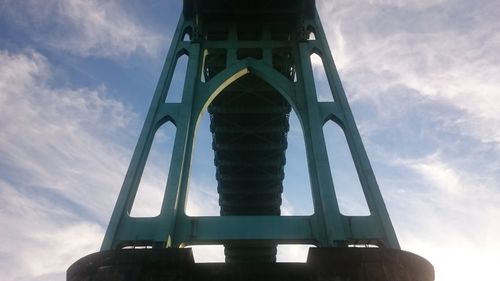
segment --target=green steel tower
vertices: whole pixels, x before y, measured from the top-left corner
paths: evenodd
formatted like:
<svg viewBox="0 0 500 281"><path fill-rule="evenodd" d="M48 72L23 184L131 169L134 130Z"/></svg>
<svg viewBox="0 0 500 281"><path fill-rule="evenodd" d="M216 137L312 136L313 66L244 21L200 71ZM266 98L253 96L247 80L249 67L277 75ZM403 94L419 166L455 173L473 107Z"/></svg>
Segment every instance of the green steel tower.
<svg viewBox="0 0 500 281"><path fill-rule="evenodd" d="M346 98L313 0L184 0L184 5L158 85L114 210L100 252L84 257L68 269L68 281L133 280L257 280L264 279L287 280L383 280L427 281L434 280L433 268L425 259L401 250ZM195 217L186 215L185 207L196 126L204 109L209 111L220 211L220 216ZM340 212L330 169L323 129L327 120L337 123L344 132L370 213L366 216L347 216ZM160 214L154 217L131 217L130 213L156 131L167 122L174 124L176 129L173 151ZM290 111L296 112L303 130L314 213L308 216L280 216ZM306 264L276 263L276 248L278 244L313 244ZM226 264L194 264L189 245L215 245L225 245ZM189 57L180 103L166 102L178 58L184 55ZM313 53L322 59L332 101L318 101L311 59Z"/></svg>

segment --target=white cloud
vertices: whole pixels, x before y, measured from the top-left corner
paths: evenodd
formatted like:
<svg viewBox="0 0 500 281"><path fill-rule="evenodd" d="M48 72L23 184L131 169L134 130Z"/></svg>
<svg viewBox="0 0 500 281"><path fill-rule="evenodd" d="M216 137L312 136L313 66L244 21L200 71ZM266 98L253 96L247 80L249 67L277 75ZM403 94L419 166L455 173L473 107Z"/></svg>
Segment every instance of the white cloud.
<svg viewBox="0 0 500 281"><path fill-rule="evenodd" d="M495 280L495 271L491 261L500 259L500 244L496 237L496 233L500 232L500 228L495 219L500 217L500 195L495 185L491 186L480 177L474 175L469 171L458 168L449 163L445 162L438 153L424 158L401 161L401 163L416 172L418 177L422 178L422 189L400 194L394 198L402 202L405 206L405 212L412 214L411 222L400 222L399 234L405 248L422 255L430 260L435 265L437 280L449 280L452 276L459 280L467 280L471 278L479 278L483 280Z"/></svg>
<svg viewBox="0 0 500 281"><path fill-rule="evenodd" d="M14 186L2 181L0 185L0 201L2 208L0 215L0 221L3 226L2 235L3 242L0 248L0 256L4 262L1 267L5 280L50 280L52 275L61 275L70 264L83 256L94 251L98 248L103 232L102 227L94 223L81 220L64 210L44 202L32 194L24 194L16 190L19 186Z"/></svg>
<svg viewBox="0 0 500 281"><path fill-rule="evenodd" d="M4 4L5 10L2 14L11 18L38 42L81 56L86 56L120 58L129 56L135 52L140 51L153 56L158 54L162 43L165 43L165 38L159 33L154 32L129 11L125 9L120 1L76 0L53 0L43 1L29 0L21 4L8 0L8 4Z"/></svg>
<svg viewBox="0 0 500 281"><path fill-rule="evenodd" d="M60 1L58 14L75 28L62 38L58 38L52 43L58 47L70 51L75 51L83 55L89 55L96 54L106 56L116 56L129 55L140 48L150 54L156 54L162 42L161 36L152 32L139 24L137 20L132 17L115 1L105 1L72 0L70 1ZM72 34L69 38L65 36Z"/></svg>
<svg viewBox="0 0 500 281"><path fill-rule="evenodd" d="M433 6L442 4L448 1L449 0L370 0L367 2L373 5L388 6L393 7L411 9L424 9Z"/></svg>
<svg viewBox="0 0 500 281"><path fill-rule="evenodd" d="M2 165L27 172L30 176L17 179L21 183L28 185L42 186L55 190L64 190L73 198L88 204L89 207L99 213L110 205L105 206L98 200L92 198L98 194L88 193L88 188L97 188L104 183L109 186L117 185L114 179L120 178L124 167L123 157L127 157L122 148L100 140L115 137L124 133L123 129L135 114L118 101L106 97L105 88L87 89L54 88L49 86L50 66L45 58L35 52L16 54L0 52L0 75L1 111L0 125L3 129L0 133L0 149ZM97 182L75 183L75 178L83 178L94 173L102 174L103 170L111 172ZM103 189L101 195L108 194L108 189ZM75 163L77 167L67 163Z"/></svg>
<svg viewBox="0 0 500 281"><path fill-rule="evenodd" d="M22 53L12 53L0 51L0 132L1 199L0 218L2 242L0 256L3 262L0 267L6 280L49 280L61 275L70 264L83 255L97 250L106 224L109 218L130 154L116 142L116 137L127 137L128 122L137 116L120 102L108 97L104 86L97 89L50 87L51 67L46 58L34 51L26 51Z"/></svg>
<svg viewBox="0 0 500 281"><path fill-rule="evenodd" d="M500 37L496 31L500 28L493 11L497 10L493 0L482 5L467 5L463 7L442 1L424 1L428 13L420 13L403 9L412 3L397 1L370 1L369 4L384 3L396 6L400 8L388 11L384 7L370 6L365 2L358 2L347 4L340 1L337 8L330 8L334 16L325 16L324 18L337 18L332 22L327 22L325 26L333 47L333 53L340 49L341 73L347 87L353 86L355 90L348 93L354 102L357 98L377 100L382 95L388 95L387 90L395 86L406 87L424 96L430 97L463 112L463 116L453 122L464 136L471 136L486 142L500 143L500 115L496 112L500 105L500 96L498 92L500 88L500 55L494 51L500 48ZM469 9L468 16L463 19L456 16L460 9ZM430 10L427 4L436 8Z"/></svg>

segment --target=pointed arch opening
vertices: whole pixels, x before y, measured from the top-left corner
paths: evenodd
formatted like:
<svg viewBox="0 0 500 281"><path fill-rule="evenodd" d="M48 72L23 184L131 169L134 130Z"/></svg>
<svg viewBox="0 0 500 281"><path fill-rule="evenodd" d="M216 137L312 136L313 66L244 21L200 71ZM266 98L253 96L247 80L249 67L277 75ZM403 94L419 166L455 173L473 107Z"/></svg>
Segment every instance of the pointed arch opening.
<svg viewBox="0 0 500 281"><path fill-rule="evenodd" d="M186 42L190 42L192 37L192 28L193 27L189 26L185 28L184 31L182 38L182 41Z"/></svg>
<svg viewBox="0 0 500 281"><path fill-rule="evenodd" d="M187 72L188 54L184 52L182 52L177 59L171 81L167 92L166 101L168 103L180 103L182 100L184 85Z"/></svg>
<svg viewBox="0 0 500 281"><path fill-rule="evenodd" d="M142 174L134 201L130 213L130 217L154 217L160 214L170 166L170 161L173 150L176 128L172 122L166 122L156 130L154 137Z"/></svg>
<svg viewBox="0 0 500 281"><path fill-rule="evenodd" d="M307 30L307 40L311 41L316 40L316 33L314 27L311 25L309 25L306 30Z"/></svg>
<svg viewBox="0 0 500 281"><path fill-rule="evenodd" d="M369 216L370 212L352 156L344 131L335 121L328 121L323 128L329 162L336 195L340 210L343 215L360 216Z"/></svg>
<svg viewBox="0 0 500 281"><path fill-rule="evenodd" d="M307 158L305 142L303 130L298 116L292 108L289 118L289 130L287 138L288 146L286 153L285 177L283 183L284 188L283 192L282 215L310 215L314 214L314 210L307 162Z"/></svg>
<svg viewBox="0 0 500 281"><path fill-rule="evenodd" d="M313 72L315 89L316 91L317 100L321 102L332 102L334 101L332 92L325 69L322 57L316 53L312 53L310 56L310 59Z"/></svg>
<svg viewBox="0 0 500 281"><path fill-rule="evenodd" d="M228 85L209 102L207 114L200 116L195 135L196 144L193 151L186 210L187 215L214 215L214 210L220 210L220 215L308 215L313 213L312 200L303 133L298 116L294 113L290 104L282 94L257 75L249 72ZM209 208L201 208L196 202L212 204ZM213 199L215 193L219 207L214 207ZM212 174L216 181L206 179L208 174ZM206 202L202 202L196 198L203 198ZM199 182L209 183L204 185ZM211 167L207 168L210 162Z"/></svg>
<svg viewBox="0 0 500 281"><path fill-rule="evenodd" d="M219 216L220 210L218 200L216 174L216 168L214 164L214 153L212 147L212 134L210 131L210 115L204 110L199 117L195 134L191 162L190 174L189 175L185 211L186 215L191 216Z"/></svg>

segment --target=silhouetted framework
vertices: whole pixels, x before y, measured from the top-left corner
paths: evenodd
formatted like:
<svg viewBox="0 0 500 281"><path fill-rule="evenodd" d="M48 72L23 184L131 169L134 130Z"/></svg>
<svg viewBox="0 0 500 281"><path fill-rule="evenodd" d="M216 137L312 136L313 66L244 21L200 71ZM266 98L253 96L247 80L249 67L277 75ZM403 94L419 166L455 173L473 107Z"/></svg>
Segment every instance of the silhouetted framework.
<svg viewBox="0 0 500 281"><path fill-rule="evenodd" d="M208 107L211 123L211 131L213 135L213 148L215 152L215 164L217 168L217 175L220 210L221 216L280 216L281 195L283 188L282 182L284 178L285 152L287 146L288 118L291 108L286 99L268 84L261 79L249 73L227 87ZM241 241L237 243L230 243L225 245L226 261L230 262L254 260L263 261L274 261L276 254L276 245L246 245Z"/></svg>
<svg viewBox="0 0 500 281"><path fill-rule="evenodd" d="M68 281L131 280L357 280L389 280L422 281L434 280L433 268L427 261L413 254L401 251L339 78L313 0L185 0L183 10L149 111L116 205L100 252L81 259L68 270ZM184 212L196 125L205 108L209 113L221 216L191 217ZM155 217L131 217L130 213L156 130L168 121L176 126L175 140L160 214ZM340 213L330 168L322 126L329 121L337 123L345 135L370 213L366 216L348 216ZM309 175L314 212L311 216L280 216L290 112L296 112L303 130ZM190 250L184 246L224 244L226 264L194 264ZM276 263L276 248L278 244L313 244L306 264ZM166 102L177 61L183 55L189 56L181 101L176 103ZM316 54L322 59L330 92L320 94L315 87L311 54ZM333 102L318 101L318 94L331 96Z"/></svg>

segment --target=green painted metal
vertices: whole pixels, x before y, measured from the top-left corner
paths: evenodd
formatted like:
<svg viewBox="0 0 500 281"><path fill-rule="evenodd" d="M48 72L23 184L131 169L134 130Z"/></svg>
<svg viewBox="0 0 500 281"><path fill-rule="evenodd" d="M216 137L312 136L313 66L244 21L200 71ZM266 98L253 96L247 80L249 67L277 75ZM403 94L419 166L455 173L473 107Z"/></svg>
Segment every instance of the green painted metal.
<svg viewBox="0 0 500 281"><path fill-rule="evenodd" d="M263 245L290 244L312 244L322 247L342 247L359 244L374 244L384 247L399 249L399 245L338 75L319 17L311 0L279 1L244 1L186 0L162 73L107 230L101 250L115 249L130 246L173 247L202 244L219 244L232 245L249 241ZM309 216L249 215L227 215L215 217L188 217L185 211L188 178L196 125L202 111L235 82L250 75L263 81L284 99L297 114L303 129L313 198L314 214ZM336 122L344 131L370 212L370 216L345 216L340 213L328 160L322 125L329 120ZM172 122L176 128L173 152L161 212L158 216L146 218L131 217L130 212L156 130L166 122ZM310 57L313 52L322 58L334 102L318 102ZM181 103L165 103L178 57L185 54L189 56ZM315 40L307 40L310 32L314 33ZM183 41L185 34L189 34L191 40ZM272 110L263 106L259 110Z"/></svg>

